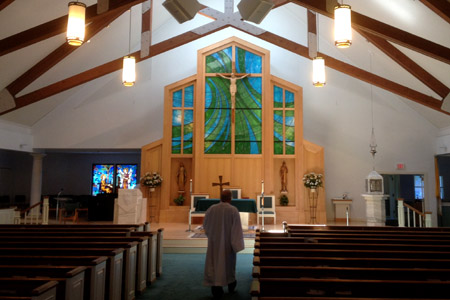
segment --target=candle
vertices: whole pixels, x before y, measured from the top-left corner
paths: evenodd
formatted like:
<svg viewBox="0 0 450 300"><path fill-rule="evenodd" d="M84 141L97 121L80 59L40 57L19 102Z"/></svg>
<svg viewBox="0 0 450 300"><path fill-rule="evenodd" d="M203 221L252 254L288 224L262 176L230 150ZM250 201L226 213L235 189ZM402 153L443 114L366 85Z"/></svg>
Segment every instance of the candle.
<svg viewBox="0 0 450 300"><path fill-rule="evenodd" d="M190 193L192 193L192 179L190 179Z"/></svg>
<svg viewBox="0 0 450 300"><path fill-rule="evenodd" d="M261 194L264 194L264 180L261 181L262 187Z"/></svg>

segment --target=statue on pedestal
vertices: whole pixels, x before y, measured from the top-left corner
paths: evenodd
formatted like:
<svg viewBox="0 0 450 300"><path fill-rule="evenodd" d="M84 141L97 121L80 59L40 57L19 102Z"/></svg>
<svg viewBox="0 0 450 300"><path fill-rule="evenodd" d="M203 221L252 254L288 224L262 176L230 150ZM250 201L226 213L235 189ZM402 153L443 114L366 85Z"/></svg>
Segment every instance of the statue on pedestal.
<svg viewBox="0 0 450 300"><path fill-rule="evenodd" d="M288 169L284 160L280 169L281 187L281 192L283 193L287 193L287 183L288 177L287 172L288 174Z"/></svg>
<svg viewBox="0 0 450 300"><path fill-rule="evenodd" d="M184 192L185 190L185 186L187 175L186 170L183 163L181 161L179 167L177 174L177 178L178 190L180 192Z"/></svg>

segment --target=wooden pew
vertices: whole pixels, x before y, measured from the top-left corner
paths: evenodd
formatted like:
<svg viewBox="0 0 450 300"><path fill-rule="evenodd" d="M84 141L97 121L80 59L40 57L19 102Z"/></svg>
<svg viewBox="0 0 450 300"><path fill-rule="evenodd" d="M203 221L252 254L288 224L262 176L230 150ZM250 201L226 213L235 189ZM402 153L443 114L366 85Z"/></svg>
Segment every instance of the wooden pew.
<svg viewBox="0 0 450 300"><path fill-rule="evenodd" d="M320 231L332 230L355 231L355 230L369 232L378 231L410 232L414 231L425 232L445 232L450 233L450 228L446 227L405 227L383 226L346 226L332 225L328 226L306 225L302 225L288 224L287 228L288 230L305 229Z"/></svg>
<svg viewBox="0 0 450 300"><path fill-rule="evenodd" d="M0 277L5 278L9 277L32 278L45 278L48 280L53 280L58 282L56 289L57 299L76 300L84 300L85 275L85 271L87 268L83 266L74 267L66 266L53 266L31 265L21 265L10 266L0 265Z"/></svg>
<svg viewBox="0 0 450 300"><path fill-rule="evenodd" d="M378 243L369 244L361 243L320 243L298 242L293 242L285 241L283 242L255 242L255 248L260 249L313 249L358 250L365 250L378 251L382 250L403 251L413 250L416 251L421 251L434 252L432 251L443 252L450 251L450 247L447 245L425 244L426 245L418 244L404 244L400 241L395 244L390 243L386 244Z"/></svg>
<svg viewBox="0 0 450 300"><path fill-rule="evenodd" d="M145 224L49 224L45 225L39 224L0 224L0 230L5 229L15 229L19 228L23 229L36 228L40 228L45 230L48 229L68 228L87 229L108 229L112 228L123 229L127 229L127 230L131 229L134 231L144 231Z"/></svg>
<svg viewBox="0 0 450 300"><path fill-rule="evenodd" d="M450 287L450 281L424 281L384 280L380 279L376 280L358 279L324 279L302 278L262 278L254 280L259 283L252 284L251 297L293 297L310 297L310 299L320 296L327 297L351 297L352 299L359 298L385 298L422 299L438 299L445 298Z"/></svg>
<svg viewBox="0 0 450 300"><path fill-rule="evenodd" d="M0 242L8 243L11 242L17 242L22 243L24 240L31 243L37 243L41 244L44 242L61 242L69 244L74 243L83 243L88 242L96 245L100 243L109 243L107 242L119 243L126 242L124 243L137 242L137 255L136 276L136 289L140 294L146 289L147 273L149 254L149 238L153 237L153 233L146 233L141 236L125 237L112 237L102 236L98 237L82 236L39 236L37 235L20 237L0 236ZM121 243L115 246L121 247Z"/></svg>
<svg viewBox="0 0 450 300"><path fill-rule="evenodd" d="M0 255L29 256L31 255L36 256L76 256L83 257L87 256L91 257L93 256L97 257L104 256L108 257L107 265L106 284L106 299L118 300L121 299L122 289L122 276L123 270L124 248L112 249L93 248L87 249L79 249L75 248L71 249L67 248L33 248L27 247L25 248L0 248Z"/></svg>
<svg viewBox="0 0 450 300"><path fill-rule="evenodd" d="M379 268L353 267L341 267L319 266L254 266L253 269L252 274L254 278L328 278L351 279L373 279L394 280L398 279L407 280L437 280L450 281L450 269L413 268L377 267Z"/></svg>
<svg viewBox="0 0 450 300"><path fill-rule="evenodd" d="M30 278L23 278L19 279L11 278L0 278L0 299L12 299L39 300L56 300L56 288L59 282L46 279Z"/></svg>
<svg viewBox="0 0 450 300"><path fill-rule="evenodd" d="M33 266L71 266L75 267L79 266L83 266L87 267L85 274L85 280L86 282L84 292L84 299L99 300L105 300L105 293L106 269L107 257L103 256L98 257L94 256L79 257L77 256L39 256L29 255L25 256L13 255L0 255L0 266L14 265L16 266L20 265Z"/></svg>
<svg viewBox="0 0 450 300"><path fill-rule="evenodd" d="M123 285L122 289L123 299L134 299L136 295L136 277L137 255L137 248L138 242L132 241L134 242L46 242L42 241L38 242L27 242L29 241L15 242L1 241L1 248L21 248L25 249L30 247L33 249L41 247L43 248L76 250L79 249L85 250L90 249L96 249L100 248L114 250L112 249L124 248L123 267L123 275L122 279Z"/></svg>
<svg viewBox="0 0 450 300"><path fill-rule="evenodd" d="M363 238L341 237L313 237L309 238L301 237L293 236L295 237L281 237L257 236L255 239L255 243L258 242L264 243L268 242L277 243L285 243L283 242L292 243L298 242L319 243L367 243L371 244L375 243L390 244L395 244L397 243L406 244L437 245L446 245L450 246L450 240L432 239L412 239L408 238L396 239L369 238Z"/></svg>

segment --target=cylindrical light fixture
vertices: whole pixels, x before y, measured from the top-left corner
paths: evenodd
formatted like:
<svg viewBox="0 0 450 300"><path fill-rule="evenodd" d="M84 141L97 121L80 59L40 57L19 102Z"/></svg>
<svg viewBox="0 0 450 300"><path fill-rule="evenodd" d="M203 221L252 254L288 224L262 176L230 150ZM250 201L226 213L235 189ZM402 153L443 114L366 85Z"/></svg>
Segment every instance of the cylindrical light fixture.
<svg viewBox="0 0 450 300"><path fill-rule="evenodd" d="M348 48L352 43L351 15L351 6L344 4L338 4L334 10L334 29L335 45L339 48Z"/></svg>
<svg viewBox="0 0 450 300"><path fill-rule="evenodd" d="M124 86L129 87L133 86L136 80L135 65L136 61L134 56L125 56L123 59L123 66L122 81Z"/></svg>
<svg viewBox="0 0 450 300"><path fill-rule="evenodd" d="M85 18L86 4L79 2L69 2L68 7L69 7L67 28L66 39L69 44L75 46L80 46L84 42L85 34Z"/></svg>
<svg viewBox="0 0 450 300"><path fill-rule="evenodd" d="M324 58L322 57L316 57L314 58L313 59L313 85L316 87L322 87L324 86L326 82L325 73L325 65Z"/></svg>

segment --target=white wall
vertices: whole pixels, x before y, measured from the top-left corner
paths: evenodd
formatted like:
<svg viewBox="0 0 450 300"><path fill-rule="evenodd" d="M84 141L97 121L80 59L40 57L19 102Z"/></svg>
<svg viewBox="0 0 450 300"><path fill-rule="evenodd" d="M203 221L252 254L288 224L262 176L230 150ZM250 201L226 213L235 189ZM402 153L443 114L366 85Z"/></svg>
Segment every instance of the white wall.
<svg viewBox="0 0 450 300"><path fill-rule="evenodd" d="M2 120L0 120L0 149L13 150L20 151L31 152L33 147L33 138L31 132L31 128Z"/></svg>

